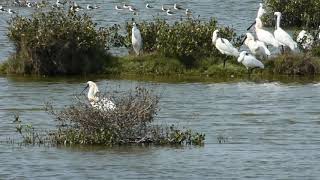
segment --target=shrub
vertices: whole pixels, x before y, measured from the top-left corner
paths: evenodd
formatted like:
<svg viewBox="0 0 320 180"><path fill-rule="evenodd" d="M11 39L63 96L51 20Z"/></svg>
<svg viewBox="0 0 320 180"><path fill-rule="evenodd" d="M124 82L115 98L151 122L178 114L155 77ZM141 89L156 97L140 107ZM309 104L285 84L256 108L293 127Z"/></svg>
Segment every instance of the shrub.
<svg viewBox="0 0 320 180"><path fill-rule="evenodd" d="M309 54L284 54L278 56L271 60L266 64L266 67L270 69L272 73L289 75L315 75L320 73L320 59L318 58L313 57Z"/></svg>
<svg viewBox="0 0 320 180"><path fill-rule="evenodd" d="M149 22L144 21L138 24L142 35L144 45L142 50L146 53L155 52L160 54L166 57L174 57L179 59L187 68L193 66L197 64L196 60L199 59L212 56L223 57L220 52L216 49L212 43L212 34L214 30L218 28L216 19L212 19L207 22L201 22L200 20L192 19L183 20L177 21L172 24L170 24L164 20L160 19L153 20L155 21ZM236 35L233 29L228 27L222 27L220 31L224 38L233 39L234 41L239 40L235 39ZM131 34L132 22L128 22L126 26L127 32L127 38L128 45L131 41Z"/></svg>
<svg viewBox="0 0 320 180"><path fill-rule="evenodd" d="M64 74L73 74L96 73L102 70L106 60L109 56L106 51L109 46L111 33L113 29L105 30L96 30L96 24L92 21L90 17L85 14L77 14L70 12L66 12L62 10L52 10L48 12L36 12L32 14L30 18L19 16L14 17L9 21L8 34L9 39L14 43L16 53L8 60L8 64L13 66L8 70L15 72L15 69L19 69L18 73L49 75ZM115 29L118 27L111 27Z"/></svg>
<svg viewBox="0 0 320 180"><path fill-rule="evenodd" d="M319 16L320 18L320 0L265 0L266 7L267 11L267 13L265 17L265 22L269 25L274 25L275 23L274 16L274 12L278 11L283 13L281 24L282 23L283 26L298 27L307 27L318 28L320 21Z"/></svg>
<svg viewBox="0 0 320 180"><path fill-rule="evenodd" d="M199 145L203 144L204 138L204 134L194 133L190 130L180 130L172 126L163 126L152 124L159 109L158 107L159 97L153 94L153 92L144 88L138 87L133 91L130 91L114 98L117 108L111 111L101 111L90 106L86 99L77 98L75 103L65 108L60 111L56 111L50 103L45 106L50 114L53 114L58 122L58 130L50 133L51 139L57 144L80 144L103 145L140 144L192 144Z"/></svg>

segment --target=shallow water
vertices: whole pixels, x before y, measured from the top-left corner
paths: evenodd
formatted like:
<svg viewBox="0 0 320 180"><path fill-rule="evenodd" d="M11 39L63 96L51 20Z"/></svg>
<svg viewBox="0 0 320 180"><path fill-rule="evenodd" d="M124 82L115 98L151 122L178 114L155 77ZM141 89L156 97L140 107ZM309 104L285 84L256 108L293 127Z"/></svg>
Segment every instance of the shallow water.
<svg viewBox="0 0 320 180"><path fill-rule="evenodd" d="M206 143L204 147L116 147L112 148L94 147L41 147L9 145L4 143L0 143L0 177L6 179L14 177L18 178L39 179L46 177L64 179L92 178L103 179L213 179L247 178L276 179L317 179L320 175L319 159L320 139L318 130L320 125L320 107L318 103L320 99L320 83L291 83L273 82L258 80L254 82L248 81L231 81L223 83L215 81L210 81L198 83L185 80L169 83L149 81L119 80L105 80L90 78L97 81L102 91L107 88L120 92L134 87L138 84L144 85L161 93L161 110L157 118L158 123L169 124L174 123L181 127L187 127L206 134ZM0 77L0 88L0 133L2 141L11 136L18 138L14 132L13 113L19 112L22 120L26 123L32 123L36 128L45 129L54 129L54 121L42 109L44 101L50 99L59 107L70 104L73 94L81 91L87 78L53 79L36 79L8 77ZM227 143L219 144L217 139L221 136L227 138Z"/></svg>
<svg viewBox="0 0 320 180"><path fill-rule="evenodd" d="M91 11L84 10L91 16L98 25L98 27L104 26L117 23L118 24L123 24L127 21L131 21L132 17L139 21L142 20L151 20L155 17L162 17L170 21L178 20L185 17L184 11L180 11L172 16L167 16L166 13L161 11L161 5L164 4L168 8L173 8L173 1L167 0L162 0L158 1L152 0L145 1L135 0L130 1L126 0L98 0L94 1L84 0L78 0L77 3L85 8L87 4L91 4L94 2L102 8ZM177 1L182 7L192 9L195 18L199 16L201 20L207 20L213 17L217 17L219 23L225 25L234 27L238 33L245 33L245 29L251 24L250 22L254 20L255 14L257 10L259 1L251 0L229 0L225 1L215 0L199 0L195 1L191 0L186 0L182 1ZM2 47L0 50L0 61L2 61L10 55L13 51L13 46L9 41L6 35L7 33L7 21L10 19L11 15L7 13L0 13L0 46ZM4 5L6 9L11 8L16 11L21 15L27 16L34 10L33 8L19 7L13 7L12 4L5 1L0 1L0 5ZM138 15L134 15L127 10L119 11L115 10L115 5L123 5L121 4L126 3L134 6L139 9ZM146 2L155 7L152 9L146 9L145 6ZM125 53L126 50L120 49L113 52L115 53ZM56 1L50 1L52 4Z"/></svg>
<svg viewBox="0 0 320 180"><path fill-rule="evenodd" d="M319 92L320 88L319 79L296 79L278 78L242 80L229 78L216 80L208 78L199 79L190 77L177 79L172 78L158 79L156 83L153 78L146 78L141 81L133 80L137 77L125 77L131 80L96 78L91 77L83 78L76 77L52 79L44 78L0 77L0 140L4 140L8 137L18 138L13 121L13 114L19 112L21 119L26 123L32 123L37 129L55 129L55 122L43 110L44 101L51 100L59 107L70 104L74 94L80 92L87 80L96 80L101 90L107 88L116 91L122 91L133 88L138 84L142 84L156 90L162 94L161 103L161 110L157 118L158 123L169 124L174 123L182 127L187 127L206 134L206 143L204 147L116 147L112 148L94 147L52 147L22 146L0 143L0 179L89 179L235 179L239 178L246 179L251 178L258 179L317 179L320 175L319 159L320 142L319 133L320 119ZM233 26L239 33L243 33L256 13L258 1L248 0L216 1L206 0L193 1L179 1L182 6L190 8L203 19L207 19L212 16L216 16L221 24ZM141 9L137 19L151 19L154 14L169 18L160 11L155 9L149 11L143 8L146 1L124 1L96 0L96 4L102 7L98 10L90 12L99 26L116 23L123 23L133 17L130 13L114 11L114 6L123 2L134 4ZM6 14L1 14L0 35L0 50L1 60L8 56L12 50L12 44L8 43L6 36L6 22L10 16ZM162 3L173 4L168 0L147 2L159 8ZM30 9L24 8L13 8L26 15L30 13ZM219 145L218 138L222 136L227 138L227 142ZM181 15L171 16L172 20L180 18ZM86 1L78 1L79 5L86 4Z"/></svg>

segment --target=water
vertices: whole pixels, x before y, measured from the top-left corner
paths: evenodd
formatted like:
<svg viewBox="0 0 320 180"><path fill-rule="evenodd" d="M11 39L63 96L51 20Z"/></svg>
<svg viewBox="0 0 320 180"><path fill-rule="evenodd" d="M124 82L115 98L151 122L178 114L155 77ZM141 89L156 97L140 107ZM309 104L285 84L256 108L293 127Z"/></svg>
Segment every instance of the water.
<svg viewBox="0 0 320 180"><path fill-rule="evenodd" d="M12 178L43 179L41 178L78 179L94 178L101 179L227 179L233 178L288 179L317 179L320 174L319 160L320 140L319 134L320 118L320 108L317 104L320 100L320 83L288 83L261 81L253 82L248 81L232 82L182 82L170 83L146 81L90 79L97 81L101 89L110 89L118 91L134 88L138 83L151 88L162 94L161 103L161 110L157 118L157 122L167 124L173 123L183 127L187 127L206 134L206 142L204 147L115 147L111 148L97 147L53 147L21 146L0 143L0 177L5 179ZM73 94L81 91L87 79L74 78L64 79L38 79L3 77L0 80L1 103L0 108L0 129L1 139L12 136L16 137L15 125L12 121L14 112L19 112L23 121L27 123L31 123L38 128L50 129L55 128L55 124L51 117L42 110L44 100L50 99L59 107L70 104ZM227 143L219 144L217 139L221 136L227 138Z"/></svg>
<svg viewBox="0 0 320 180"><path fill-rule="evenodd" d="M114 79L76 78L61 78L57 79L13 77L0 77L0 140L4 140L8 137L19 138L15 132L15 125L12 121L14 113L19 112L21 119L26 123L32 123L36 128L45 129L55 129L55 123L50 116L43 111L44 101L51 100L59 107L70 104L74 93L79 93L88 79L97 81L101 89L110 88L118 91L134 88L138 83L157 90L162 96L160 105L161 109L156 122L167 124L176 124L181 127L187 127L206 134L206 142L204 147L115 147L111 148L97 147L53 147L21 146L0 143L0 179L145 179L250 179L317 179L320 175L319 159L320 141L319 135L320 117L320 107L318 103L320 99L320 84L315 81L295 80L267 81L257 80L253 81L223 80L204 80L200 82L191 78L177 80L173 79L160 80L157 84L147 78L142 81ZM212 16L217 17L220 23L224 25L232 26L240 33L244 33L246 28L255 15L259 1L247 0L218 1L204 0L194 1L186 0L179 3L183 6L192 9L196 16L201 14L200 19L208 19ZM114 11L114 6L123 2L134 4L141 9L140 14L136 19L152 19L153 14L168 17L158 10L147 10L143 8L146 1L124 1L96 0L96 4L102 6L99 10L90 12L99 26L116 23L123 23L133 17L130 13ZM3 59L9 56L13 49L6 36L6 22L10 16L2 13L0 29L0 54ZM147 1L158 9L162 3L173 3L168 0L164 1ZM22 8L13 8L26 16L30 13L30 9ZM219 144L217 139L221 136L227 138L227 143ZM180 18L180 14L169 18L174 20ZM79 4L86 4L85 1L78 1Z"/></svg>
<svg viewBox="0 0 320 180"><path fill-rule="evenodd" d="M83 0L78 0L77 3L85 8L87 4L97 3L102 8L92 11L85 10L94 20L97 23L98 27L115 24L123 24L127 21L131 21L132 17L139 21L142 20L151 20L155 17L162 17L170 21L175 21L186 17L183 10L172 16L167 16L166 13L161 11L161 5L164 4L168 8L173 8L173 1L167 0L162 0L158 1L152 0L145 1L135 0L130 1L126 0L97 0L93 1ZM229 0L225 1L215 0L186 0L182 1L175 1L179 4L183 6L181 7L192 9L195 18L200 15L200 20L208 20L212 17L216 17L221 25L231 26L235 28L237 32L241 34L246 32L246 29L253 21L259 6L258 3L261 1L255 0ZM10 19L11 15L6 13L1 13L0 24L0 46L2 47L0 50L0 61L2 61L8 57L13 51L14 53L13 44L8 39L6 35L7 33L7 21ZM32 8L20 7L12 7L12 1L0 1L0 5L6 6L5 8L11 8L19 13L20 15L27 16L34 11ZM139 9L139 13L137 17L127 10L123 11L118 11L114 9L115 5L123 5L121 4L126 3L134 6ZM146 9L145 6L146 2L154 6L154 9ZM126 51L122 49L114 51L116 53L125 53ZM52 5L56 1L50 1Z"/></svg>

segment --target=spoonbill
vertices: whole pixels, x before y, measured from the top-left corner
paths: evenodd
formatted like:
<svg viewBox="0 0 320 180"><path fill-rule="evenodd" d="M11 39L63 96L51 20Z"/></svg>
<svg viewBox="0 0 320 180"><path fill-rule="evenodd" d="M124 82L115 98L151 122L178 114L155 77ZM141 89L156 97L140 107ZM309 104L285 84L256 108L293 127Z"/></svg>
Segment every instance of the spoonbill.
<svg viewBox="0 0 320 180"><path fill-rule="evenodd" d="M287 46L293 51L297 48L297 44L287 32L283 30L280 26L281 17L281 13L279 12L275 12L274 15L277 16L276 29L274 32L274 36L277 41L283 46Z"/></svg>
<svg viewBox="0 0 320 180"><path fill-rule="evenodd" d="M16 12L9 8L7 11L9 14L15 14Z"/></svg>
<svg viewBox="0 0 320 180"><path fill-rule="evenodd" d="M190 9L186 9L185 12L185 13L188 17L192 15L192 11Z"/></svg>
<svg viewBox="0 0 320 180"><path fill-rule="evenodd" d="M137 28L136 23L133 23L132 32L132 45L134 50L137 55L141 54L140 53L141 48L142 50L142 39L141 34L139 29Z"/></svg>
<svg viewBox="0 0 320 180"><path fill-rule="evenodd" d="M212 42L215 46L220 52L221 53L226 55L235 56L233 57L238 57L239 53L237 49L234 47L233 46L228 40L223 38L219 38L218 35L219 30L215 30L213 33L212 38ZM227 59L224 59L223 67L225 68L225 64Z"/></svg>
<svg viewBox="0 0 320 180"><path fill-rule="evenodd" d="M263 63L250 54L245 51L242 51L239 56L237 60L240 64L241 63L247 68L249 75L250 77L250 75L254 69L258 68L263 69L264 69L264 67Z"/></svg>
<svg viewBox="0 0 320 180"><path fill-rule="evenodd" d="M297 41L300 45L301 43L302 48L306 50L307 50L311 49L314 42L314 38L311 34L304 30L300 31L300 32L297 37Z"/></svg>
<svg viewBox="0 0 320 180"><path fill-rule="evenodd" d="M263 3L259 3L259 8L257 12L257 17L255 18L260 18L264 15L262 14L265 14L266 11L265 10L263 7ZM254 22L247 28L247 32L250 28L251 30L251 27L257 22Z"/></svg>
<svg viewBox="0 0 320 180"><path fill-rule="evenodd" d="M271 32L270 34L270 32L263 29L262 26L262 22L260 18L256 18L255 29L256 35L258 40L266 44L267 45L271 45L277 48L279 47L279 43L275 38Z"/></svg>
<svg viewBox="0 0 320 180"><path fill-rule="evenodd" d="M98 6L94 6L87 4L87 10L89 10L98 9L100 7Z"/></svg>
<svg viewBox="0 0 320 180"><path fill-rule="evenodd" d="M164 5L162 5L161 10L163 11L167 11L168 9L169 8L165 8Z"/></svg>
<svg viewBox="0 0 320 180"><path fill-rule="evenodd" d="M123 8L121 6L117 5L115 7L116 10L123 10Z"/></svg>
<svg viewBox="0 0 320 180"><path fill-rule="evenodd" d="M128 6L125 2L123 5L123 8L127 9L131 6L129 4Z"/></svg>
<svg viewBox="0 0 320 180"><path fill-rule="evenodd" d="M253 35L250 33L246 33L246 36L244 40L244 43L249 49L253 55L258 56L261 58L266 58L266 57L271 55L270 51L268 49L264 43L258 40L255 40Z"/></svg>
<svg viewBox="0 0 320 180"><path fill-rule="evenodd" d="M100 92L96 83L92 82L93 81L88 81L86 86L81 93L81 94L88 88L89 88L88 92L87 97L92 107L96 108L100 110L106 111L110 110L114 110L116 107L116 105L110 100L108 98L104 98L100 99L96 94Z"/></svg>
<svg viewBox="0 0 320 180"><path fill-rule="evenodd" d="M172 10L168 9L166 12L167 15L172 15L176 13L172 12Z"/></svg>

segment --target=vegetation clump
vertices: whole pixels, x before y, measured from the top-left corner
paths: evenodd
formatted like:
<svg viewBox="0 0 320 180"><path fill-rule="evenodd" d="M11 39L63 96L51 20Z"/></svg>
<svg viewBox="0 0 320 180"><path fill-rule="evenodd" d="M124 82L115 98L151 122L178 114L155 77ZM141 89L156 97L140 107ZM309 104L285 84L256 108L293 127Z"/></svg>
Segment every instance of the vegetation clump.
<svg viewBox="0 0 320 180"><path fill-rule="evenodd" d="M163 19L156 19L150 22L144 21L138 23L143 40L143 49L144 53L157 53L164 57L175 58L184 64L187 68L192 67L196 67L198 64L200 59L214 56L221 59L224 57L214 46L212 42L212 34L215 29L219 28L216 20L213 18L206 22L202 22L196 19L188 19L175 22L171 24ZM240 38L237 38L236 34L232 28L224 27L220 31L221 36L228 39L232 39L234 43L240 45ZM132 23L127 23L126 27L127 31L126 36L127 43L130 44L131 40L131 33Z"/></svg>
<svg viewBox="0 0 320 180"><path fill-rule="evenodd" d="M68 12L61 10L52 10L48 12L36 12L32 14L30 18L21 16L15 16L9 21L8 36L15 46L16 52L5 63L7 73L30 74L46 75L67 74L75 74L96 73L101 72L109 56L107 52L110 32L103 30L97 30L96 25L88 15L84 14L76 14L72 12Z"/></svg>
<svg viewBox="0 0 320 180"><path fill-rule="evenodd" d="M277 12L282 12L283 16L281 22L283 26L290 27L302 27L317 28L320 24L320 10L319 12L320 6L320 0L265 0L266 10L267 8L267 13L265 17L265 23L269 25L270 26L275 24L274 17L274 12L279 11Z"/></svg>
<svg viewBox="0 0 320 180"><path fill-rule="evenodd" d="M137 144L151 144L160 145L177 144L181 145L185 144L202 145L205 137L204 134L194 133L190 130L180 130L173 126L164 126L153 124L154 119L159 109L158 107L159 97L153 94L153 92L144 88L138 87L134 91L130 91L114 99L117 108L114 110L104 111L94 108L88 103L86 99L77 98L75 103L59 111L55 110L51 103L47 103L46 108L50 114L53 114L58 123L58 130L50 132L50 139L56 144L63 144L67 145L76 144L105 145L111 146L114 145Z"/></svg>

